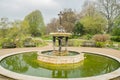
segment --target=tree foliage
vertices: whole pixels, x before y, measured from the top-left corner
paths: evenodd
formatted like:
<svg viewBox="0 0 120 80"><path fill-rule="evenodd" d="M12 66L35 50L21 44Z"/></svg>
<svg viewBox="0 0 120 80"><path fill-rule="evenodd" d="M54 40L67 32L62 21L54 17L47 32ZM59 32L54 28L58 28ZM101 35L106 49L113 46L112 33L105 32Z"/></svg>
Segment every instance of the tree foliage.
<svg viewBox="0 0 120 80"><path fill-rule="evenodd" d="M62 26L65 28L66 32L73 32L73 30L76 20L77 22L77 17L75 12L71 9L65 9L61 12L63 12L62 19Z"/></svg>
<svg viewBox="0 0 120 80"><path fill-rule="evenodd" d="M78 21L75 25L75 26L73 31L75 35L83 35L84 33L84 29L83 25L79 22Z"/></svg>
<svg viewBox="0 0 120 80"><path fill-rule="evenodd" d="M80 20L80 21L83 25L85 29L85 33L88 34L90 34L95 35L93 34L103 33L105 29L106 23L106 19L105 21L104 17L101 16L96 9L94 4L88 4L88 6L87 4L85 8L84 6L84 11L81 12L84 13L84 14Z"/></svg>
<svg viewBox="0 0 120 80"><path fill-rule="evenodd" d="M113 27L114 27L114 21L118 18L116 17L120 16L120 0L98 0L98 9L102 15L106 18L107 22L107 32L110 33L111 32Z"/></svg>
<svg viewBox="0 0 120 80"><path fill-rule="evenodd" d="M114 27L112 31L112 35L115 36L120 36L120 26L116 26L118 27Z"/></svg>
<svg viewBox="0 0 120 80"><path fill-rule="evenodd" d="M7 32L9 27L8 26L9 23L7 22L9 21L8 18L1 18L0 23L0 38L5 38L8 33Z"/></svg>
<svg viewBox="0 0 120 80"><path fill-rule="evenodd" d="M30 36L29 33L30 35L29 30L29 25L27 21L20 21L18 22L14 22L11 28L9 28L9 33L11 33L7 35L7 37L15 40L17 39L21 39L27 37L25 36Z"/></svg>
<svg viewBox="0 0 120 80"><path fill-rule="evenodd" d="M35 36L39 36L45 33L45 26L41 12L38 10L36 10L30 13L30 14L25 17L25 21L28 21L30 28L29 27L30 33L33 35L31 36L37 37Z"/></svg>
<svg viewBox="0 0 120 80"><path fill-rule="evenodd" d="M50 23L47 24L47 34L49 34L51 32L56 32L57 30L58 25L59 27L59 23L58 19L54 18L53 18Z"/></svg>
<svg viewBox="0 0 120 80"><path fill-rule="evenodd" d="M61 22L63 24L61 24L65 30L67 32L71 32L72 34L75 24L76 20L77 22L77 17L75 12L71 9L65 9L62 11L62 15ZM46 31L50 32L54 32L57 31L57 27L61 26L60 25L60 23L58 22L60 22L58 18L56 19L57 18L53 18L49 24L48 22L47 28L48 26L48 30Z"/></svg>

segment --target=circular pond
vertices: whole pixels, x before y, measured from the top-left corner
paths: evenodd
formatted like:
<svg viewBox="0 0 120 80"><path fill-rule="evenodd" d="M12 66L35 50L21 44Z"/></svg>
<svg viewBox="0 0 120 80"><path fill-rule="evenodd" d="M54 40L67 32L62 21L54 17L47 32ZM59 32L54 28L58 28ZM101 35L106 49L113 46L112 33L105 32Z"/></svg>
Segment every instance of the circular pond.
<svg viewBox="0 0 120 80"><path fill-rule="evenodd" d="M4 58L0 61L0 65L4 68L10 71L12 71L16 73L32 76L40 77L51 78L82 78L94 76L100 75L112 72L113 71L114 71L120 67L120 65L119 61L116 60L109 57L97 54L85 53L84 54L85 59L82 61L78 63L72 64L53 64L41 62L38 60L37 59L37 55L38 57L37 51L35 52L26 52L18 54L12 55L9 56Z"/></svg>

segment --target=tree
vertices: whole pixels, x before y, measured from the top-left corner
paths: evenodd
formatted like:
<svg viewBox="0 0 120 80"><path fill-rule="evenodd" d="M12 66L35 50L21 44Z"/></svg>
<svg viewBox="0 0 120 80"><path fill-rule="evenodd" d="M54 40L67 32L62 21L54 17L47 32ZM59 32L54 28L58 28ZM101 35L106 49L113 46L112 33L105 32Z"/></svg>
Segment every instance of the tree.
<svg viewBox="0 0 120 80"><path fill-rule="evenodd" d="M75 26L73 31L75 35L83 35L84 33L84 29L83 25L79 22L78 21L75 25Z"/></svg>
<svg viewBox="0 0 120 80"><path fill-rule="evenodd" d="M28 22L24 20L25 21L14 21L12 25L13 26L9 28L8 33L10 34L7 34L7 38L13 39L14 40L18 39L22 39L26 37L26 36L30 36L29 33L30 35L29 30L29 26Z"/></svg>
<svg viewBox="0 0 120 80"><path fill-rule="evenodd" d="M113 36L120 36L120 26L117 26L113 28L112 33Z"/></svg>
<svg viewBox="0 0 120 80"><path fill-rule="evenodd" d="M110 33L112 30L114 23L114 22L116 19L120 14L120 0L98 0L98 9L102 15L106 18L107 22L107 31L106 32Z"/></svg>
<svg viewBox="0 0 120 80"><path fill-rule="evenodd" d="M87 4L86 4L83 9L81 14L83 14L80 20L81 23L83 24L85 31L86 34L90 34L95 35L93 34L103 33L106 25L106 21L102 15L100 14L99 13L96 9L95 4L91 2Z"/></svg>
<svg viewBox="0 0 120 80"><path fill-rule="evenodd" d="M77 17L74 11L71 10L73 9L65 9L61 12L63 12L62 19L62 26L65 28L66 32L73 32L73 30L76 20L77 22Z"/></svg>
<svg viewBox="0 0 120 80"><path fill-rule="evenodd" d="M49 34L51 32L57 32L57 27L60 26L58 19L54 18L50 21L51 22L47 24L47 34Z"/></svg>
<svg viewBox="0 0 120 80"><path fill-rule="evenodd" d="M45 26L41 12L38 10L36 10L30 13L30 14L26 16L24 20L27 21L28 21L30 28L29 28L31 35L35 37L38 36L39 36L45 33Z"/></svg>
<svg viewBox="0 0 120 80"><path fill-rule="evenodd" d="M72 34L75 24L76 20L77 22L77 17L75 12L73 11L71 10L73 9L64 9L64 10L60 12L62 12L61 23L63 24L61 24L65 30L67 32L71 32ZM60 20L55 18L51 20L51 21L47 26L47 27L49 31L47 32L56 32L57 31L57 27L61 26L60 25Z"/></svg>
<svg viewBox="0 0 120 80"><path fill-rule="evenodd" d="M5 38L8 33L7 30L8 32L8 28L9 22L8 18L1 18L0 25L0 36L1 38Z"/></svg>

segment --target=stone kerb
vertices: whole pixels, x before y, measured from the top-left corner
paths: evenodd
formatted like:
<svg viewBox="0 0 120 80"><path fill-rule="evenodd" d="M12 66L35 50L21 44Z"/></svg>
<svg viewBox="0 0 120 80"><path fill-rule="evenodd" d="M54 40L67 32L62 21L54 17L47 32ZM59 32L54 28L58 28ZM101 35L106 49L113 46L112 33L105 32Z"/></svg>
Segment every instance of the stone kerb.
<svg viewBox="0 0 120 80"><path fill-rule="evenodd" d="M38 55L38 60L48 63L59 64L66 64L73 63L77 63L83 60L84 60L84 53L81 53L77 55L73 56L52 56L44 54L41 54L39 51L38 53L39 57Z"/></svg>

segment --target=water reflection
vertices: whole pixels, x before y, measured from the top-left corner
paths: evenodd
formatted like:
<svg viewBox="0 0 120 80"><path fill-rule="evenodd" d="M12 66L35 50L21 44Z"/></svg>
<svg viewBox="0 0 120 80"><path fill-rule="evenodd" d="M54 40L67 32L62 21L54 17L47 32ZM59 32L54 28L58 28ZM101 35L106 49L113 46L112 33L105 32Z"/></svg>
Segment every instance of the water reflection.
<svg viewBox="0 0 120 80"><path fill-rule="evenodd" d="M22 73L26 72L28 70L28 66L29 67L23 59L23 55L21 53L20 55L16 55L9 57L8 57L3 60L2 60L0 64L5 68L15 72Z"/></svg>
<svg viewBox="0 0 120 80"><path fill-rule="evenodd" d="M38 62L37 57L37 52L28 52L30 53L19 54L11 56L8 57L4 59L0 62L1 66L2 66L7 69L15 72L27 75L37 76L44 77L61 78L72 78L85 77L99 75L103 74L108 73L115 70L120 67L120 63L117 61L113 59L103 56L92 54L86 53L85 56L86 57L84 61L76 64L59 65L43 63L44 62Z"/></svg>
<svg viewBox="0 0 120 80"><path fill-rule="evenodd" d="M82 69L81 70L81 76L85 77L88 76L93 76L103 74L108 73L112 71L113 71L119 67L120 67L120 63L119 63L116 61L110 58L103 56L97 55L93 54L95 55L91 54L85 54L86 59L84 60L84 64Z"/></svg>

